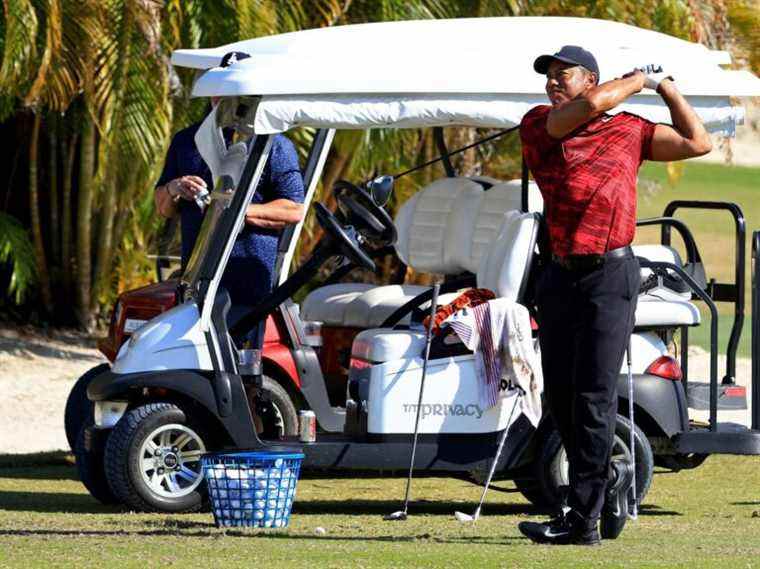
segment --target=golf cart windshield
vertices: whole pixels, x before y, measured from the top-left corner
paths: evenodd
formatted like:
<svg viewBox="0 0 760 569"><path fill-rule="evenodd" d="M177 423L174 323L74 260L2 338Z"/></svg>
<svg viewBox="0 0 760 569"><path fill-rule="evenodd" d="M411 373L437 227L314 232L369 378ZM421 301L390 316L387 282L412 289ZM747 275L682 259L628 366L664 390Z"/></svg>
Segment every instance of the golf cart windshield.
<svg viewBox="0 0 760 569"><path fill-rule="evenodd" d="M266 163L271 143L269 136L254 137L251 142L236 142L228 147L222 133L222 127L232 126L239 134L251 136L251 132L246 126L246 119L251 107L246 100L233 98L224 100L214 107L196 133L195 142L200 153L210 170L214 181L214 189L206 200L206 212L189 262L182 279L190 295L202 304L207 294L214 296L218 287L220 275L230 254L236 237L243 225L246 206L251 200Z"/></svg>
<svg viewBox="0 0 760 569"><path fill-rule="evenodd" d="M229 206L235 189L224 184L228 187L219 187L220 179L215 185L215 191L211 193L202 224L193 250L187 266L182 278L182 282L189 286L190 290L196 290L202 271L204 260L208 258L213 250L219 249L219 246L213 247L214 235L219 233L218 228L224 212Z"/></svg>

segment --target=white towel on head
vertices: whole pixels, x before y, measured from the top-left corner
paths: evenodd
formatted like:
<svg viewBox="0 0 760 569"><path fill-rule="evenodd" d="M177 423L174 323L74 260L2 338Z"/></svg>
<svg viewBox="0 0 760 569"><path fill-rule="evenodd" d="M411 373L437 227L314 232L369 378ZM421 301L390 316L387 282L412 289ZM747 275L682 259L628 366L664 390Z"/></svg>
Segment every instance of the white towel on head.
<svg viewBox="0 0 760 569"><path fill-rule="evenodd" d="M537 426L542 415L541 396L543 389L543 379L540 359L533 346L529 312L523 305L504 298L498 298L474 307L464 309L452 315L446 320L465 345L475 353L476 370L479 381L480 404L485 408L493 407L508 391L510 385L521 388L525 395L520 400L520 408L533 425Z"/></svg>

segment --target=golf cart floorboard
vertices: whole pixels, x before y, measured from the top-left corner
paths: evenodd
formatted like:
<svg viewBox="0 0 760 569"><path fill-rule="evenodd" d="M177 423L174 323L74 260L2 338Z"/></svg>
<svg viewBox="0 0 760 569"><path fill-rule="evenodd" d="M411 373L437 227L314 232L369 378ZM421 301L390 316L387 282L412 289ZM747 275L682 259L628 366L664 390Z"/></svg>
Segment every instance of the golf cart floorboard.
<svg viewBox="0 0 760 569"><path fill-rule="evenodd" d="M705 428L693 428L688 431L675 436L674 443L676 448L679 453L752 455L760 455L760 430L751 430L742 425L734 423L718 423L716 432Z"/></svg>
<svg viewBox="0 0 760 569"><path fill-rule="evenodd" d="M375 470L408 470L412 446L411 435L401 435L378 441L361 440L341 434L330 434L320 433L314 443L301 443L305 457L303 465L304 469ZM467 472L489 468L498 446L498 432L479 435L444 435L432 436L420 435L416 451L415 469L428 471ZM522 418L513 424L500 459L498 470L511 469L516 466L533 430L528 421Z"/></svg>

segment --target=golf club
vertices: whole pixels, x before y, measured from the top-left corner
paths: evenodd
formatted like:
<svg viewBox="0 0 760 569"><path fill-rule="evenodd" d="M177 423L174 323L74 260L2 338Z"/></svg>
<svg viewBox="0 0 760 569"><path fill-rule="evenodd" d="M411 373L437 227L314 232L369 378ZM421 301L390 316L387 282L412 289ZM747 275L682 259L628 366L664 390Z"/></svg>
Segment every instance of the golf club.
<svg viewBox="0 0 760 569"><path fill-rule="evenodd" d="M396 511L383 517L385 521L402 521L407 519L411 482L413 473L419 428L419 422L423 396L432 335L432 330L434 323L435 314L437 310L438 296L440 288L440 284L436 283L433 288L430 311L430 321L426 333L426 343L425 347L420 388L416 412L413 442L409 470L406 487L403 510Z"/></svg>
<svg viewBox="0 0 760 569"><path fill-rule="evenodd" d="M501 436L500 441L481 495L480 501L476 509L472 515L459 511L455 511L454 515L456 520L462 523L476 522L479 517L481 509L487 492L505 443L515 410L522 395L522 389L516 397L505 428Z"/></svg>
<svg viewBox="0 0 760 569"><path fill-rule="evenodd" d="M630 435L630 449L633 474L631 489L631 493L629 501L629 511L628 515L629 519L636 520L638 512L637 507L636 472L635 439L634 406L634 393L631 358L631 344L630 339L626 350L627 358L627 368L629 411L629 419L631 424Z"/></svg>

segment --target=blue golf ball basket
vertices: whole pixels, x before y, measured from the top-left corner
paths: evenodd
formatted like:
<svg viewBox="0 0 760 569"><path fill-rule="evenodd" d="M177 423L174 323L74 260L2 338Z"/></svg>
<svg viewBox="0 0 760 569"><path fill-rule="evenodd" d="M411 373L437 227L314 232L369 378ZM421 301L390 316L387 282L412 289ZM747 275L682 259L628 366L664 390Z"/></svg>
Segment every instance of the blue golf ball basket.
<svg viewBox="0 0 760 569"><path fill-rule="evenodd" d="M202 467L210 498L216 527L249 527L282 528L288 525L301 465L304 455L299 452L254 451L256 452L213 453L202 455Z"/></svg>

